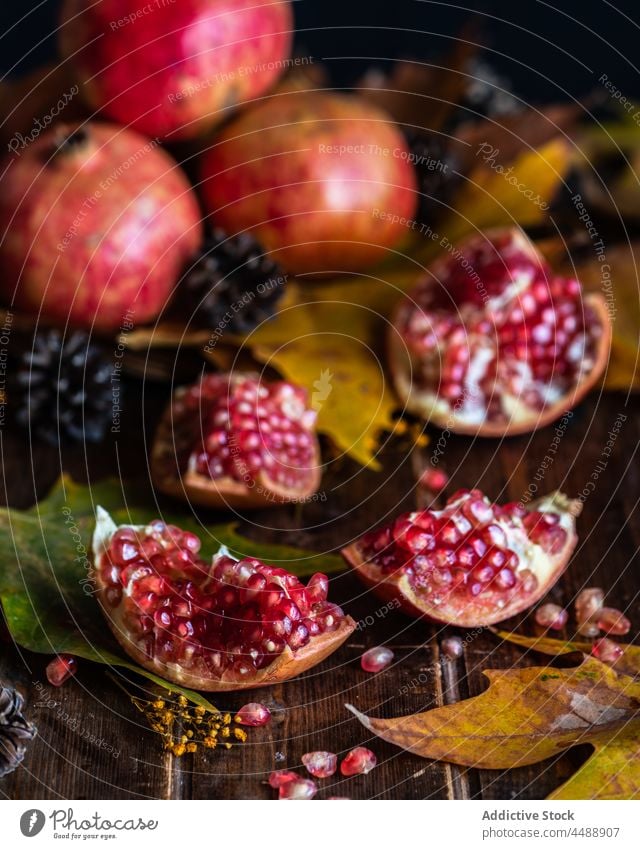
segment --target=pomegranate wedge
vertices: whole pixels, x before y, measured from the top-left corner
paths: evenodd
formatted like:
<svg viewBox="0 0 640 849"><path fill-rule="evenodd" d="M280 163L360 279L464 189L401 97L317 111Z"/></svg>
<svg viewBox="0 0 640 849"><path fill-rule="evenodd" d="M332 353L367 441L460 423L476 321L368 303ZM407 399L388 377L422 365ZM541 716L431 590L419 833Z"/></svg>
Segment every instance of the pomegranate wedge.
<svg viewBox="0 0 640 849"><path fill-rule="evenodd" d="M502 621L535 604L556 582L566 567L577 542L575 522L582 505L557 492L543 498L525 508L518 504L495 505L478 490L461 490L452 497L442 511L427 510L401 515L392 524L371 532L343 550L343 555L364 582L385 600L398 599L404 612L437 621L467 627L483 626Z"/></svg>
<svg viewBox="0 0 640 849"><path fill-rule="evenodd" d="M317 492L321 477L320 449L315 433L316 411L309 409L306 390L290 383L264 381L257 374L208 374L194 386L177 391L159 426L151 456L152 475L158 488L168 494L188 499L197 504L214 507L264 507L307 498Z"/></svg>
<svg viewBox="0 0 640 849"><path fill-rule="evenodd" d="M315 666L339 647L356 627L352 619L326 598L327 580L311 579L308 588L286 570L267 565L254 558L235 560L223 546L210 563L199 558L200 541L195 535L157 520L146 526L116 526L107 512L98 506L93 545L99 602L114 634L128 655L143 667L172 682L204 691L242 690L285 681Z"/></svg>
<svg viewBox="0 0 640 849"><path fill-rule="evenodd" d="M529 432L550 423L578 404L601 377L608 359L611 340L611 321L603 296L582 294L580 282L553 274L533 244L516 229L472 236L433 265L428 276L399 304L389 335L390 368L397 392L408 410L437 425L459 433L499 436Z"/></svg>

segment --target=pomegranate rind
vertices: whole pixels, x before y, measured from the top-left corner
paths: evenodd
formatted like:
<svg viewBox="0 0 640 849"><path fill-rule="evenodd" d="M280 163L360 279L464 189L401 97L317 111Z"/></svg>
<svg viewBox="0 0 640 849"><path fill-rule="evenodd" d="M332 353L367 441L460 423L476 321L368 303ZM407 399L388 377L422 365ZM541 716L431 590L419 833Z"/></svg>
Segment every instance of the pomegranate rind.
<svg viewBox="0 0 640 849"><path fill-rule="evenodd" d="M177 390L172 400L163 413L157 429L151 451L150 464L152 481L157 489L164 494L201 506L216 509L260 509L308 499L318 491L322 477L322 464L320 444L316 436L313 445L313 457L309 472L309 481L306 486L293 490L283 488L273 481L264 472L257 475L251 486L228 477L214 479L200 474L189 465L180 475L177 469L176 454L174 404L188 389L182 388ZM174 458L171 464L171 472L167 471L166 457Z"/></svg>
<svg viewBox="0 0 640 849"><path fill-rule="evenodd" d="M257 672L253 678L240 682L223 676L219 679L197 676L175 664L167 664L151 659L141 651L131 638L124 621L123 604L114 608L107 604L104 595L106 588L101 578L100 562L109 548L112 537L118 527L106 510L99 506L96 510L96 524L92 545L99 604L113 634L120 645L129 657L142 667L169 681L191 689L210 692L242 691L285 682L309 670L323 661L339 648L355 629L356 624L351 617L346 616L336 631L324 633L315 637L305 646L294 652L287 646L271 665ZM144 526L127 525L137 531L144 531ZM223 545L220 553L229 554Z"/></svg>
<svg viewBox="0 0 640 849"><path fill-rule="evenodd" d="M497 624L533 606L553 587L567 567L578 541L575 525L575 520L582 510L582 501L570 499L560 492L555 492L527 505L527 509L540 512L551 511L561 514L561 525L567 532L567 539L563 549L553 556L543 552L539 545L531 544L531 556L521 565L532 570L538 579L538 587L524 598L515 595L509 603L498 608L496 595L489 590L481 596L462 605L454 600L450 606L430 604L427 596L418 594L412 587L405 572L401 571L382 576L378 567L373 563L366 560L357 541L342 550L342 555L367 588L371 588L381 601L398 603L400 610L410 616L444 624L470 628Z"/></svg>
<svg viewBox="0 0 640 849"><path fill-rule="evenodd" d="M593 314L597 331L593 368L576 382L562 397L538 410L524 404L518 397L510 396L505 400L510 412L507 420L493 421L485 417L481 422L469 422L453 407L436 394L418 386L413 379L409 354L402 341L401 329L407 314L415 309L415 301L410 293L396 307L387 336L387 359L396 392L407 411L440 428L464 435L500 438L530 433L549 425L578 405L600 380L607 366L612 342L612 321L604 296L595 292L583 295L583 303ZM511 239L521 252L534 262L540 262L540 257L534 245L518 231L512 231ZM437 280L446 277L446 258L436 261L431 267L431 275ZM482 237L490 240L497 238L499 231L489 231Z"/></svg>

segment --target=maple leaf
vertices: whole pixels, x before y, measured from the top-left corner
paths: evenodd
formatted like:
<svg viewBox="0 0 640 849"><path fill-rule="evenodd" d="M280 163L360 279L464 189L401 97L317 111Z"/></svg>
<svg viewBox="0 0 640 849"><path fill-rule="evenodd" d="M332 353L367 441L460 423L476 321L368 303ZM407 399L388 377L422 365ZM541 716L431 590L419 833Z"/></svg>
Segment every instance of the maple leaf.
<svg viewBox="0 0 640 849"><path fill-rule="evenodd" d="M410 716L387 719L369 717L347 705L367 729L388 742L422 757L447 761L464 766L491 769L506 769L536 763L577 745L590 744L594 750L592 757L565 785L554 792L554 798L631 798L640 792L640 761L637 744L640 737L640 684L628 676L621 675L591 656L576 668L556 669L551 667L484 671L490 686L480 696Z"/></svg>

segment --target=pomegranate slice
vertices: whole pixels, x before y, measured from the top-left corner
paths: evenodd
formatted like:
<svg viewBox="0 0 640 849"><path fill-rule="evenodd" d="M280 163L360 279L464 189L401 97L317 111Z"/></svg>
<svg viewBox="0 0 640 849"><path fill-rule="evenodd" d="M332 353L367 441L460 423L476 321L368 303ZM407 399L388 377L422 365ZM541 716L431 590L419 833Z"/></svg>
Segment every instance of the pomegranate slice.
<svg viewBox="0 0 640 849"><path fill-rule="evenodd" d="M237 561L223 546L210 564L199 558L200 540L192 534L158 520L144 527L116 526L107 512L98 506L93 545L99 602L114 634L129 656L142 666L175 683L206 691L242 690L285 681L315 666L338 648L355 628L355 623L338 606L317 595L310 597L305 586L294 575L250 557Z"/></svg>
<svg viewBox="0 0 640 849"><path fill-rule="evenodd" d="M440 426L460 433L499 436L529 432L553 422L578 403L602 376L608 358L611 339L611 323L604 297L590 294L583 297L580 282L555 275L526 236L514 229L473 236L457 247L450 246L447 256L433 264L430 273L398 307L389 338L390 368L397 391L408 410Z"/></svg>
<svg viewBox="0 0 640 849"><path fill-rule="evenodd" d="M575 519L583 505L557 492L545 497L525 508L517 504L494 505L478 490L461 490L449 499L443 511L427 510L402 515L389 525L369 533L343 551L344 558L355 568L362 580L386 601L397 599L406 613L464 627L484 626L501 621L533 605L553 586L565 568L577 542Z"/></svg>
<svg viewBox="0 0 640 849"><path fill-rule="evenodd" d="M261 507L307 498L317 491L321 477L320 447L315 432L316 412L309 408L306 390L286 382L266 382L254 373L242 374L206 374L198 384L177 391L159 426L151 456L152 475L159 489L168 494L189 499L198 504L214 507Z"/></svg>

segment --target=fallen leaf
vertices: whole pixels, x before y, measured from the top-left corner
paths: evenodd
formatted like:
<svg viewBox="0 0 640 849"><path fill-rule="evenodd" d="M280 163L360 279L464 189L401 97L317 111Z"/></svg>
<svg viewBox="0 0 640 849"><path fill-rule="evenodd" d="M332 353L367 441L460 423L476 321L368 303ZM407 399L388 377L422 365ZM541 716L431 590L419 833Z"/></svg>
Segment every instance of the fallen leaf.
<svg viewBox="0 0 640 849"><path fill-rule="evenodd" d="M413 287L425 268L411 259L402 259L391 269L370 277L354 276L319 284L292 283L286 303L275 318L248 336L244 343L259 361L275 368L286 378L306 388L318 412L318 430L331 438L339 448L361 464L380 468L375 458L381 433L394 428L393 412L399 406L387 376L384 340L393 308L404 292ZM316 384L322 378L326 383L326 390L319 399Z"/></svg>
<svg viewBox="0 0 640 849"><path fill-rule="evenodd" d="M502 159L500 150L487 141L482 153L477 149L476 166L465 179L465 183L451 201L453 211L440 226L439 230L453 243L469 232L503 226L513 226L530 227L544 222L548 214L550 205L570 167L571 161L571 147L565 140L556 139L535 150L525 152L510 161Z"/></svg>
<svg viewBox="0 0 640 849"><path fill-rule="evenodd" d="M0 509L0 600L11 636L22 647L34 652L48 654L68 653L92 661L133 671L170 690L181 692L198 705L211 707L208 701L198 694L169 683L124 658L104 623L94 596L90 543L95 520L95 506L100 504L110 511L119 523L144 524L151 518L148 508L143 508L134 486L125 489L120 481L106 481L87 487L62 478L47 498L28 510ZM209 556L224 543L238 556L256 556L270 563L279 564L298 574L344 570L343 558L333 555L319 555L280 545L263 545L240 536L234 525L201 526L192 518L163 514L163 519L195 532L203 539L203 556Z"/></svg>
<svg viewBox="0 0 640 849"><path fill-rule="evenodd" d="M620 675L594 658L587 658L579 667L568 669L556 669L551 667L484 671L490 685L485 692L471 699L410 716L389 719L371 718L348 706L366 728L383 739L421 757L443 760L470 767L493 769L507 769L540 762L578 744L591 743L601 764L595 763L594 773L599 774L606 762L616 777L614 798L631 798L640 792L640 774L635 741L640 730L640 684L625 676ZM607 785L588 786L578 780L575 791L584 794L573 798L607 798ZM632 741L635 760L629 756L629 750L620 743L622 734Z"/></svg>
<svg viewBox="0 0 640 849"><path fill-rule="evenodd" d="M528 648L549 656L558 656L578 652L588 655L591 653L592 643L587 641L558 639L547 636L531 637L495 629L490 629L501 639L524 648ZM628 675L632 677L640 675L640 645L618 643L623 650L623 654L613 667L617 673Z"/></svg>

